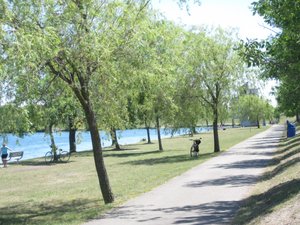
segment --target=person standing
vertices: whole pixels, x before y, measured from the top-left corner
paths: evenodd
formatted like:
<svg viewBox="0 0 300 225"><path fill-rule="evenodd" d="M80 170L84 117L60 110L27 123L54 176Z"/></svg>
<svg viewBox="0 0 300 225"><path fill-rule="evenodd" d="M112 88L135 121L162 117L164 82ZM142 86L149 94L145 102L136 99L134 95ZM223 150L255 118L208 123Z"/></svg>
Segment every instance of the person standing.
<svg viewBox="0 0 300 225"><path fill-rule="evenodd" d="M0 150L2 161L5 169L7 167L7 163L8 151L12 151L9 147L8 148L4 142Z"/></svg>

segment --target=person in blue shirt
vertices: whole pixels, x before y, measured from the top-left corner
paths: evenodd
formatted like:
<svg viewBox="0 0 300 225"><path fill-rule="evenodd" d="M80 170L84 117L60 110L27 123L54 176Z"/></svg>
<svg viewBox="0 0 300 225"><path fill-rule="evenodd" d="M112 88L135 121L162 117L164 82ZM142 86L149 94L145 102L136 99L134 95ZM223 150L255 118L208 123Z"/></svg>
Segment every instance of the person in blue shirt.
<svg viewBox="0 0 300 225"><path fill-rule="evenodd" d="M4 142L0 150L0 152L2 160L4 167L4 168L7 167L7 163L8 151L12 151L9 147L8 148Z"/></svg>

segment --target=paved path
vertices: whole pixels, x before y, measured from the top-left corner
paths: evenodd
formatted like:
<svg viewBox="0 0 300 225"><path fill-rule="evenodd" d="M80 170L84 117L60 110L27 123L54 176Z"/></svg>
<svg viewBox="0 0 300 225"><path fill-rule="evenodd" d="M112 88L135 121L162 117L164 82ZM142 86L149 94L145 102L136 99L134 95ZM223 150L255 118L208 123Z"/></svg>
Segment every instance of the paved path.
<svg viewBox="0 0 300 225"><path fill-rule="evenodd" d="M188 171L180 176L174 178L165 184L128 202L119 208L112 211L99 220L93 220L84 225L134 225L138 224L145 225L162 225L181 224L196 225L229 224L241 201L249 195L250 188L256 183L257 179L262 173L271 160L273 151L277 148L279 139L282 134L283 126L275 125L270 129L234 146L228 151Z"/></svg>

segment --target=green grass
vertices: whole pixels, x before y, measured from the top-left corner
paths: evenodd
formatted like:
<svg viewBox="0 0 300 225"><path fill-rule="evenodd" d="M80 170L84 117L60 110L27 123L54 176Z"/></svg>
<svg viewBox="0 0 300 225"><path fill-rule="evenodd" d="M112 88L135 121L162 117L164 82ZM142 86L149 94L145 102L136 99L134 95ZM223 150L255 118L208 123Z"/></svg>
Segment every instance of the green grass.
<svg viewBox="0 0 300 225"><path fill-rule="evenodd" d="M26 160L19 165L10 165L7 169L1 168L0 173L1 184L0 189L0 224L8 225L13 224L80 224L93 218L98 217L106 211L123 203L127 200L148 191L210 158L218 155L213 150L213 137L212 133L198 135L194 138L201 136L203 141L200 147L200 158L193 158L189 157L189 149L192 143L189 137L180 137L163 139L164 152L159 152L157 144L141 144L123 146L125 150L119 151L104 149L105 162L109 176L112 189L116 199L114 203L105 205L101 195L91 151L77 153L71 156L70 162L45 165L43 159ZM266 129L244 128L237 128L220 131L220 142L223 151L249 137Z"/></svg>
<svg viewBox="0 0 300 225"><path fill-rule="evenodd" d="M263 176L260 181L255 187L251 196L245 200L234 220L232 224L266 224L265 221L269 221L268 224L282 224L278 221L282 219L285 224L300 224L295 222L291 216L287 216L287 218L282 218L284 214L286 215L299 214L299 207L295 212L291 212L290 208L296 208L291 206L300 200L300 143L300 135L288 139L282 138L279 149L277 151L274 156L274 163L268 169ZM285 211L285 213L281 212Z"/></svg>

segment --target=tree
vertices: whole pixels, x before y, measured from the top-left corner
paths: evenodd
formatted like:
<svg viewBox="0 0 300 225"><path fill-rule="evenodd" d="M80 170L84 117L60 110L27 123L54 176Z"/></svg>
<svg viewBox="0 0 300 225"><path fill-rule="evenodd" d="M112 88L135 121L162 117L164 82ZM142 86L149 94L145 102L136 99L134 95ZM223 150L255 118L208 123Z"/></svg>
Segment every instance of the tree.
<svg viewBox="0 0 300 225"><path fill-rule="evenodd" d="M254 95L244 95L239 97L238 102L236 106L237 113L240 120L241 121L255 121L258 129L259 127L260 129L260 121L268 119L269 121L271 120L273 111L271 106L269 103L258 96Z"/></svg>
<svg viewBox="0 0 300 225"><path fill-rule="evenodd" d="M0 122L2 125L0 129L0 136L2 136L3 142L7 142L6 137L7 139L7 134L11 133L20 137L24 136L26 133L30 132L31 128L31 122L28 113L27 109L24 107L18 107L16 104L10 103L7 104L2 106L0 106Z"/></svg>
<svg viewBox="0 0 300 225"><path fill-rule="evenodd" d="M183 35L183 29L170 22L161 20L157 21L149 21L146 31L144 29L141 35L138 47L141 49L136 51L137 59L137 64L140 66L138 72L140 76L138 82L132 82L140 85L134 88L138 94L133 95L137 104L138 113L140 120L144 122L147 129L149 132L150 123L155 124L158 137L159 150L162 151L163 149L160 131L161 124L167 125L168 122L172 121L177 111L174 101L176 80L178 73L178 69L181 59ZM150 142L150 136L148 132L148 142Z"/></svg>
<svg viewBox="0 0 300 225"><path fill-rule="evenodd" d="M184 79L184 76L181 76L181 78L177 80L175 88L176 92L174 97L175 103L178 108L176 113L176 117L172 123L174 131L175 131L181 128L188 128L191 136L196 135L196 127L199 122L206 120L205 106L195 98L196 93L194 89L190 88L190 82L188 79Z"/></svg>
<svg viewBox="0 0 300 225"><path fill-rule="evenodd" d="M155 24L155 30L157 30L153 42L150 42L150 46L153 50L154 56L154 62L150 68L154 71L154 74L150 73L151 79L150 84L152 91L152 107L158 136L159 150L163 151L160 129L161 124L163 121L165 126L173 121L177 113L178 109L174 101L176 93L176 80L179 74L178 68L182 60L181 56L182 52L184 33L183 29L170 22L160 21Z"/></svg>
<svg viewBox="0 0 300 225"><path fill-rule="evenodd" d="M286 116L295 116L296 114L297 121L300 122L299 119L300 108L299 91L300 86L299 83L289 81L289 79L281 79L281 85L279 86L276 94L277 94L278 109L282 112L284 112Z"/></svg>
<svg viewBox="0 0 300 225"><path fill-rule="evenodd" d="M195 30L190 33L187 52L188 72L186 75L190 88L194 90L195 96L198 101L201 101L210 111L213 116L214 148L214 152L219 152L220 148L218 132L218 125L221 107L222 108L226 107L230 99L231 93L234 88L237 77L242 75L243 64L240 58L234 50L236 43L231 33L218 28L206 35L207 31L199 30Z"/></svg>
<svg viewBox="0 0 300 225"><path fill-rule="evenodd" d="M5 32L6 50L7 60L18 65L14 67L15 75L28 77L32 74L42 79L45 73L51 74L53 79L60 78L71 89L81 105L84 112L91 135L95 164L101 191L105 203L112 203L114 198L110 185L103 158L96 114L92 97L97 88L105 87L103 81L111 76L107 70L111 61L117 60L127 55L135 33L134 29L145 15L148 2L118 1L109 2L105 1L57 1L1 1L1 34Z"/></svg>
<svg viewBox="0 0 300 225"><path fill-rule="evenodd" d="M299 72L300 72L299 67L300 48L299 37L300 39L299 28L300 21L299 12L300 8L299 1L285 0L286 1L276 0L260 0L252 3L254 14L258 14L263 17L266 23L273 27L276 31L275 35L270 37L266 40L261 41L251 40L243 44L245 48L243 55L249 65L259 65L264 71L263 76L270 78L280 79L280 86L287 86L281 88L281 92L276 93L283 93L283 90L289 89L290 84L299 84L300 79ZM290 102L296 98L289 98L292 96L284 94L278 97L282 103L281 110L287 112L291 105L299 104L297 101L292 103ZM299 94L299 85L293 91ZM284 104L284 102L289 102L289 104ZM284 106L288 106L288 108L284 108Z"/></svg>

